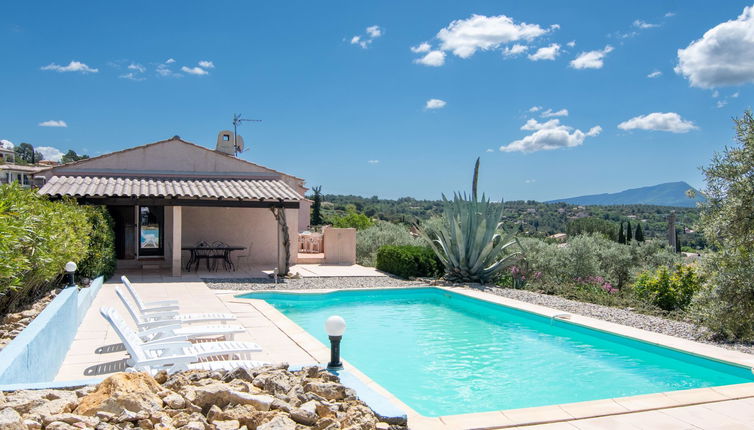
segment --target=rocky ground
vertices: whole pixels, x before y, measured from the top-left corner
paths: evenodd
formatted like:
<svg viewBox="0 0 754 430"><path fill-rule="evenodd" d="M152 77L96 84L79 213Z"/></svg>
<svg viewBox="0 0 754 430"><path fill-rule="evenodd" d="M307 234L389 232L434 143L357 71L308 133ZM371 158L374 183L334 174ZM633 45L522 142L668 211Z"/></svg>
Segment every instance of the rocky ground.
<svg viewBox="0 0 754 430"><path fill-rule="evenodd" d="M22 310L15 312L6 314L0 321L0 351L27 326L31 323L31 322L49 303L58 294L60 290L56 289L49 292L32 304L25 306Z"/></svg>
<svg viewBox="0 0 754 430"><path fill-rule="evenodd" d="M707 333L695 324L637 313L631 310L575 301L556 296L543 294L525 290L509 289L490 286L474 285L470 287L513 299L558 309L563 311L592 317L650 331L715 345L747 353L754 354L754 344L719 342L708 338ZM432 285L452 285L440 280L420 280L410 281L389 277L333 277L329 278L307 278L286 280L276 287L272 280L266 279L204 279L209 288L245 291L250 290L291 289L337 289L403 287L418 287Z"/></svg>
<svg viewBox="0 0 754 430"><path fill-rule="evenodd" d="M238 430L336 430L340 429L359 430L377 429L406 430L405 419L389 423L381 420L364 403L357 399L354 392L339 383L337 376L316 367L308 367L298 371L289 371L286 364L255 369L213 372L203 371L180 372L169 376L163 372L153 377L143 373L119 373L111 376L98 385L68 390L29 390L0 393L0 429L12 430L33 429L67 430L72 429L131 429Z"/></svg>

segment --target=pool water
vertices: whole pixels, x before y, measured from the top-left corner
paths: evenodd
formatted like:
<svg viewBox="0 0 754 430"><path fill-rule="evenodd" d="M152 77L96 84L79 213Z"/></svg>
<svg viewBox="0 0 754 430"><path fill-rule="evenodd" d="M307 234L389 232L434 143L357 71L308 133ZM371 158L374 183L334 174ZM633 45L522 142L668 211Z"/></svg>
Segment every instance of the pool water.
<svg viewBox="0 0 754 430"><path fill-rule="evenodd" d="M539 406L749 382L754 382L752 370L715 361L491 303L435 288L343 291L322 294L250 293L241 297L265 300L326 345L330 343L324 330L324 322L329 315L340 315L347 321L347 329L341 344L342 356L423 416L436 416Z"/></svg>

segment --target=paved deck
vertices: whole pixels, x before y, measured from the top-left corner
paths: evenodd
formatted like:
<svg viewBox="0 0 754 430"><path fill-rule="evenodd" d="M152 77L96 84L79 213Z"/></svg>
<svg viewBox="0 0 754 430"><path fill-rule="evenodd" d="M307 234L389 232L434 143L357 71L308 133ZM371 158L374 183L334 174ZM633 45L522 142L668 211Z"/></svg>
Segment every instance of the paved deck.
<svg viewBox="0 0 754 430"><path fill-rule="evenodd" d="M222 279L245 278L265 278L273 274L274 269L269 267L257 266L237 265L236 271L226 271L221 268L216 271L207 271L205 265L200 265L198 272L188 272L184 270L181 277L173 277L169 268L152 269L130 268L119 270L119 272L124 273L131 277L141 276L154 281L163 280L168 282L178 280L199 280L203 278L218 278ZM374 268L362 266L357 264L350 265L325 264L298 264L291 267L290 272L305 278L312 277L380 277L387 275Z"/></svg>
<svg viewBox="0 0 754 430"><path fill-rule="evenodd" d="M492 428L551 429L739 429L754 428L754 384L675 392L670 395L659 394L621 399L613 399L529 409L429 418L417 414L347 362L345 368L361 378L367 385L390 398L408 412L410 428L416 430ZM272 362L287 362L293 364L323 363L327 361L329 352L325 346L265 302L233 297L238 293L211 290L195 275L174 278L166 275L130 273L130 278L145 300L178 299L183 312L232 312L238 316L238 323L246 327L246 332L235 337L239 340L253 341L261 345L264 351L256 354L256 359ZM98 313L99 306L110 305L125 314L125 309L113 292L119 277L115 277L105 284L85 317L56 380L78 380L124 370L126 355L115 334ZM559 421L547 424L517 427L522 423Z"/></svg>

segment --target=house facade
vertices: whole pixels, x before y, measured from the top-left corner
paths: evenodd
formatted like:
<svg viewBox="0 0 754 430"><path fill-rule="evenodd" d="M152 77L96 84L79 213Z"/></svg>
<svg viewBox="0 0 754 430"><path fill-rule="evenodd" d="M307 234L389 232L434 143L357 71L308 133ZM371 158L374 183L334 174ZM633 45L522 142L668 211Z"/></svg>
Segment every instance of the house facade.
<svg viewBox="0 0 754 430"><path fill-rule="evenodd" d="M54 198L67 196L75 198L82 204L105 205L115 221L116 251L120 266L170 267L174 276L181 276L190 255L181 248L204 242L219 242L244 249L233 252L232 257L237 263L268 267L285 267L284 230L288 232L289 264L296 264L299 232L308 229L310 201L304 198L306 190L303 179L239 159L218 142L217 150L212 150L176 137L169 139L47 169L36 175L44 177L45 183L39 192ZM272 210L284 212L287 226L282 229Z"/></svg>
<svg viewBox="0 0 754 430"><path fill-rule="evenodd" d="M44 169L44 166L21 165L15 164L16 160L13 147L9 143L6 147L5 140L0 143L0 184L7 184L15 182L26 188L42 184L38 179L35 183L35 174Z"/></svg>

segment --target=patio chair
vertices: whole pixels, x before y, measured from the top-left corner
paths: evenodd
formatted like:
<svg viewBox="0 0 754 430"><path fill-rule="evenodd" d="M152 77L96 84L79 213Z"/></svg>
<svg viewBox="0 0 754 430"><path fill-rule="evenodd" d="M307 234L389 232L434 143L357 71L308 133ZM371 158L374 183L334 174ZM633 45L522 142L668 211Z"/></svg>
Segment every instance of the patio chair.
<svg viewBox="0 0 754 430"><path fill-rule="evenodd" d="M236 319L235 315L228 313L192 313L182 314L178 313L178 306L176 301L172 301L175 305L159 307L149 307L145 308L144 305L149 305L142 302L140 297L126 277L122 275L121 279L136 303L139 311L137 320L150 321L162 320L186 323L203 322L218 321L222 322L234 320ZM169 303L167 302L153 302L150 304ZM140 307L139 303L143 304Z"/></svg>
<svg viewBox="0 0 754 430"><path fill-rule="evenodd" d="M180 336L185 336L189 339L193 339L211 336L215 337L222 336L226 340L233 340L234 334L244 332L245 329L239 325L194 325L183 327L180 321L170 320L145 320L134 307L126 298L120 288L115 287L116 294L124 305L137 327L137 334L142 340L147 341L156 340L167 337Z"/></svg>
<svg viewBox="0 0 754 430"><path fill-rule="evenodd" d="M249 360L250 353L263 351L260 346L254 343L233 341L194 343L188 342L185 336L176 336L155 341L145 342L133 331L112 307L102 307L99 312L113 328L125 347L130 356L127 364L137 370L153 371L164 370L174 372L189 369L192 363L197 364L200 359L222 359L228 357L234 357L227 361L228 366L243 363L251 367L258 366L259 362ZM210 366L205 364L201 366Z"/></svg>
<svg viewBox="0 0 754 430"><path fill-rule="evenodd" d="M176 311L178 310L178 300L169 300L149 302L143 302L140 297L136 292L129 279L124 274L121 278L122 283L127 289L137 305L141 313L142 312L153 312Z"/></svg>
<svg viewBox="0 0 754 430"><path fill-rule="evenodd" d="M215 313L211 312L203 313L193 313L181 314L174 310L159 312L142 312L137 310L127 301L122 298L129 310L134 316L137 326L141 330L167 324L186 323L205 323L214 321L223 323L237 319L235 315L227 313ZM118 296L124 296L118 287L114 287Z"/></svg>

